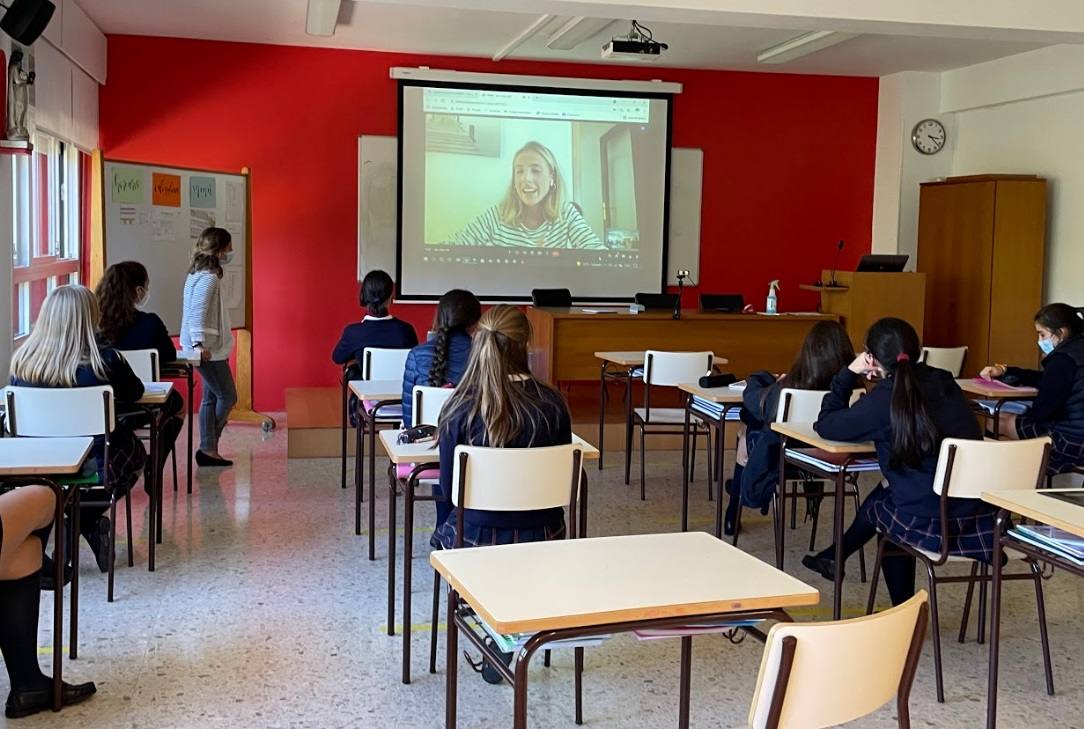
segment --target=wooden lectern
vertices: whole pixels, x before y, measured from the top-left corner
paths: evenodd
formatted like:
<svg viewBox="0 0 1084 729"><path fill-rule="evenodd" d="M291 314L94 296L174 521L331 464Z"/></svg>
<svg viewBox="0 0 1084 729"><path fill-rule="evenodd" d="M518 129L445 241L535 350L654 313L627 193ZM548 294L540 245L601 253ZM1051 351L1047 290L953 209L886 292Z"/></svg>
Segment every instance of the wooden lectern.
<svg viewBox="0 0 1084 729"><path fill-rule="evenodd" d="M922 273L906 272L897 273L875 272L835 272L836 287L808 285L802 285L801 289L821 292L821 313L837 315L846 329L856 351L862 351L867 331L874 322L883 317L897 317L910 323L922 339L924 319L926 274ZM832 272L822 271L822 281L831 280Z"/></svg>

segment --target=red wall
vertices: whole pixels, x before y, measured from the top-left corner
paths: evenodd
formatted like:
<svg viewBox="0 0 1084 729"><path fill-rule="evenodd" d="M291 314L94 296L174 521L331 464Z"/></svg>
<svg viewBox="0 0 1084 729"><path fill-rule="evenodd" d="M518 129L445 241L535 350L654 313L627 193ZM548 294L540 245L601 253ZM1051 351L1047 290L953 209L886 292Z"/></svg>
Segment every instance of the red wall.
<svg viewBox="0 0 1084 729"><path fill-rule="evenodd" d="M427 66L470 71L641 79L660 78L685 84L674 103L673 145L704 149L701 286L706 291L740 291L761 309L769 278L781 278L780 310L811 310L817 295L797 291L797 283L814 280L830 262L836 240L848 241L840 268L852 268L859 255L870 250L878 79L768 74L473 59L130 36L109 36L108 82L100 94L101 145L106 157L224 170L252 169L255 407L266 410L282 409L284 387L334 384L337 373L328 356L344 324L356 318L357 136L396 134L396 83L388 77L390 66ZM432 317L432 306L400 305L394 310L424 333ZM686 305L696 305L692 290Z"/></svg>

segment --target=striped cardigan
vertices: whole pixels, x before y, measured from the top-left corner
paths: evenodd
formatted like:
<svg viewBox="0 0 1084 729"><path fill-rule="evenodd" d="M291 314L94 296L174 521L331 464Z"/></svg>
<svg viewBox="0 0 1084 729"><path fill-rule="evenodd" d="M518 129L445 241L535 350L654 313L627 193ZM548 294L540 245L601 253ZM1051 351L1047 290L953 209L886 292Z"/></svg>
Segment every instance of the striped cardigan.
<svg viewBox="0 0 1084 729"><path fill-rule="evenodd" d="M202 270L187 275L184 286L182 319L180 335L181 344L184 349L191 349L195 343L202 343L204 349L209 352L211 361L228 359L233 343L229 313L224 304L221 280L214 271Z"/></svg>

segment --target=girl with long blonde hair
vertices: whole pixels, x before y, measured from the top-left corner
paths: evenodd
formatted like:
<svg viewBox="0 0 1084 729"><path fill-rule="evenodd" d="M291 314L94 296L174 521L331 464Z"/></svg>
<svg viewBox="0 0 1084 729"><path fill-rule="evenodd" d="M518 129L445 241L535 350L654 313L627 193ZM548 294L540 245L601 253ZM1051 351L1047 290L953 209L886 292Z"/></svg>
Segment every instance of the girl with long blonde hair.
<svg viewBox="0 0 1084 729"><path fill-rule="evenodd" d="M571 419L567 404L557 390L535 378L528 367L529 324L524 313L516 307L499 305L487 311L478 322L466 371L458 386L441 413L439 441L441 472L440 483L443 497L450 502L455 447L460 444L510 448L541 447L571 443ZM563 538L564 532L563 508L527 512L499 512L467 510L464 517L463 543L472 545L535 541ZM442 547L451 548L455 542L456 517L454 509L433 536ZM508 488L515 488L514 480L510 478Z"/></svg>
<svg viewBox="0 0 1084 729"><path fill-rule="evenodd" d="M95 338L100 319L99 308L93 292L83 286L69 285L56 288L44 300L37 320L30 334L11 359L11 384L16 386L58 388L112 386L117 409L121 410L143 397L143 385L120 354L112 348L101 348ZM129 425L119 418L109 438L109 484L118 495L127 493L136 482L145 465L146 453ZM107 571L112 551L112 526L105 512L107 507L82 505L80 530L96 556L98 565L103 572ZM85 475L102 474L104 439L97 439L85 469ZM100 503L102 494L91 494L86 500Z"/></svg>

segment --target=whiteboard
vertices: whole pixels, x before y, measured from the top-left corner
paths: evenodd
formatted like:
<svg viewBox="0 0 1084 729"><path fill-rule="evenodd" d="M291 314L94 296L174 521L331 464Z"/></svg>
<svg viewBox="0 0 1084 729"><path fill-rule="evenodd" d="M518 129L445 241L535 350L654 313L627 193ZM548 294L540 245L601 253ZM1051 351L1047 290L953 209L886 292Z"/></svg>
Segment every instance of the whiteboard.
<svg viewBox="0 0 1084 729"><path fill-rule="evenodd" d="M184 283L196 238L205 227L224 227L232 236L234 253L230 264L224 266L223 293L234 329L247 327L247 245L248 179L246 175L203 171L147 164L105 160L103 174L105 235L104 244L106 266L130 259L146 265L151 280L149 298L144 308L160 315L171 334L178 334L180 329Z"/></svg>
<svg viewBox="0 0 1084 729"><path fill-rule="evenodd" d="M360 282L367 272L374 269L382 269L394 275L396 269L398 141L396 137L362 135L359 140L358 219L358 238L357 277ZM676 270L686 269L690 271L688 285L699 284L699 271L703 151L699 149L673 148L671 155L671 171L669 229L669 244L667 280L670 285L677 285Z"/></svg>

